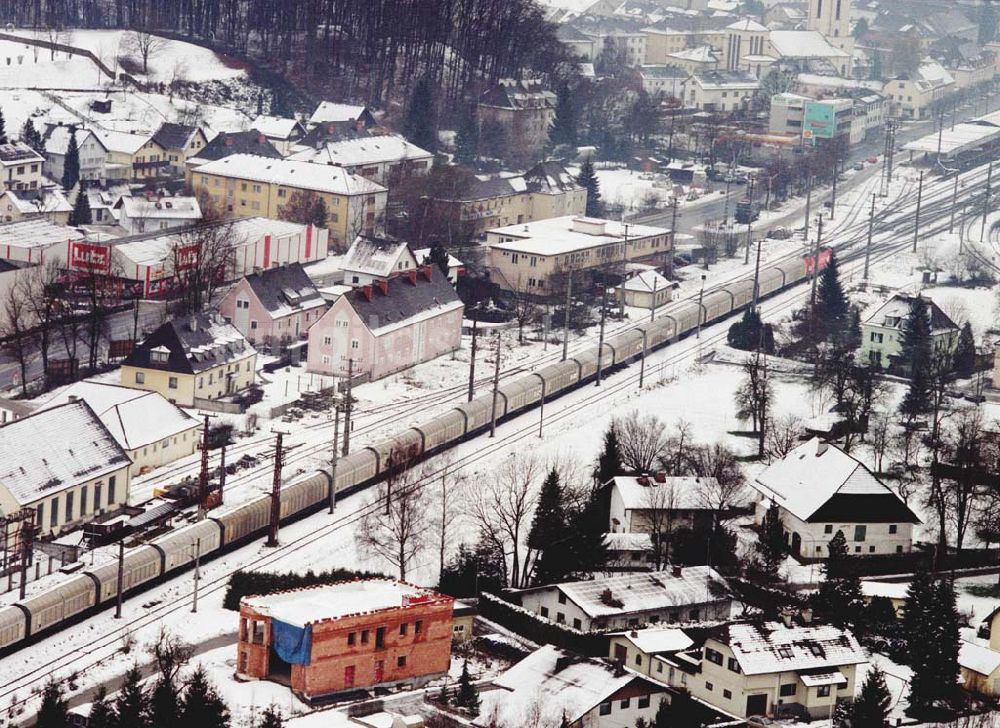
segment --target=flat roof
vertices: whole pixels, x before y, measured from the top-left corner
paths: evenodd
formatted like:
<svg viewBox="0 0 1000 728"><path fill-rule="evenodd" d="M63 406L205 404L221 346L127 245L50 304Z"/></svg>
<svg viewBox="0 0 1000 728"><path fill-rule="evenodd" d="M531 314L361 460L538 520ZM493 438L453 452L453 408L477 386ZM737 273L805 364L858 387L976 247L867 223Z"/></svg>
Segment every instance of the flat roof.
<svg viewBox="0 0 1000 728"><path fill-rule="evenodd" d="M1000 137L1000 128L988 124L960 123L951 128L944 128L940 135L940 149L943 156L949 157L983 145ZM937 153L938 149L939 133L937 131L905 144L901 149L909 151Z"/></svg>
<svg viewBox="0 0 1000 728"><path fill-rule="evenodd" d="M82 236L76 228L55 225L41 217L22 221L0 224L0 247L7 246L22 248L46 248L52 245L73 240L81 240Z"/></svg>
<svg viewBox="0 0 1000 728"><path fill-rule="evenodd" d="M242 604L261 614L285 623L301 627L317 622L391 609L399 609L414 605L452 600L431 590L390 579L366 579L362 580L347 581L266 595L247 597L242 600Z"/></svg>
<svg viewBox="0 0 1000 728"><path fill-rule="evenodd" d="M515 238L506 242L490 242L489 247L500 250L508 250L546 256L557 255L625 241L626 227L629 240L669 234L670 229L634 224L628 224L612 220L594 220L592 224L604 223L604 233L591 233L573 229L573 221L579 218L573 216L565 216L488 230L488 235ZM581 218L587 222L591 219Z"/></svg>

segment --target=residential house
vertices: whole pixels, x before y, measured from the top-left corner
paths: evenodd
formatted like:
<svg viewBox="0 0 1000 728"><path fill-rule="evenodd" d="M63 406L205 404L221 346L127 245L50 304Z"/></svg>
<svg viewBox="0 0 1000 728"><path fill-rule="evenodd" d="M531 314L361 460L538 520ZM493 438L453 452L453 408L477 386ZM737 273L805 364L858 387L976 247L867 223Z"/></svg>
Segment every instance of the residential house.
<svg viewBox="0 0 1000 728"><path fill-rule="evenodd" d="M737 622L709 628L702 644L690 650L678 652L665 658L670 664L666 669L668 685L689 690L691 695L737 717L766 716L778 719L793 716L809 719L828 718L839 701L852 702L857 682L857 667L868 662L865 651L851 632L832 625L794 624L789 618L786 622L760 621Z"/></svg>
<svg viewBox="0 0 1000 728"><path fill-rule="evenodd" d="M803 559L825 559L828 555L828 545L838 531L844 532L850 555L862 556L907 553L911 551L913 528L920 520L893 489L881 482L869 468L837 447L815 438L794 448L783 458L774 462L758 474L751 485L762 496L756 508L755 521L759 526L772 502L777 504L788 544L793 554Z"/></svg>
<svg viewBox="0 0 1000 728"><path fill-rule="evenodd" d="M302 588L261 596L243 597L240 607L236 673L241 679L273 679L290 686L295 695L308 701L332 695L382 687L417 686L448 674L452 641L452 597L391 579L363 579Z"/></svg>
<svg viewBox="0 0 1000 728"><path fill-rule="evenodd" d="M647 309L655 309L673 300L674 285L654 269L643 271L627 279L624 284L624 298L626 306ZM615 288L615 295L617 301L622 294L621 288Z"/></svg>
<svg viewBox="0 0 1000 728"><path fill-rule="evenodd" d="M185 174L187 160L191 158L197 158L207 145L208 141L206 134L200 127L167 122L162 124L153 136L154 141L164 150L167 165L161 169L161 173L168 176L180 177Z"/></svg>
<svg viewBox="0 0 1000 728"><path fill-rule="evenodd" d="M453 607L453 617L452 638L453 644L460 644L470 641L474 636L473 632L475 619L478 609L474 600L456 600Z"/></svg>
<svg viewBox="0 0 1000 728"><path fill-rule="evenodd" d="M325 311L325 301L299 263L255 272L244 277L225 295L218 307L219 313L255 346L259 343L269 344L279 342L286 344L303 339L311 326L318 321Z"/></svg>
<svg viewBox="0 0 1000 728"><path fill-rule="evenodd" d="M247 154L274 159L279 159L283 156L279 151L263 133L257 130L252 130L243 132L223 132L216 135L195 157L188 157L185 167L185 180L189 186L192 182L192 171L202 164L238 154Z"/></svg>
<svg viewBox="0 0 1000 728"><path fill-rule="evenodd" d="M715 512L709 502L709 494L719 486L716 478L701 478L694 476L667 476L663 471L648 475L632 476L616 476L606 485L610 486L609 531L613 533L649 533L654 530L686 528L693 529L706 528L712 525Z"/></svg>
<svg viewBox="0 0 1000 728"><path fill-rule="evenodd" d="M636 672L647 675L660 682L667 684L670 669L672 665L669 661L670 656L694 647L694 641L682 628L663 626L656 626L614 633L609 634L609 652L608 657L620 665Z"/></svg>
<svg viewBox="0 0 1000 728"><path fill-rule="evenodd" d="M862 360L872 362L884 368L904 368L904 363L900 361L905 335L915 297L898 292L880 306L869 316L862 321L862 341L860 356ZM937 355L951 354L956 347L960 329L932 299L924 299L930 314L930 323L932 350Z"/></svg>
<svg viewBox="0 0 1000 728"><path fill-rule="evenodd" d="M909 583L903 582L889 582L870 580L861 581L862 593L866 604L870 604L872 599L879 598L888 599L898 617L903 618Z"/></svg>
<svg viewBox="0 0 1000 728"><path fill-rule="evenodd" d="M340 296L320 319L309 330L308 371L344 377L349 373L375 381L460 348L463 305L450 283L435 265L425 266L406 273L354 289Z"/></svg>
<svg viewBox="0 0 1000 728"><path fill-rule="evenodd" d="M69 202L61 187L47 186L31 190L16 191L8 189L0 195L0 222L15 222L35 218L41 218L57 226L68 225L73 206Z"/></svg>
<svg viewBox="0 0 1000 728"><path fill-rule="evenodd" d="M291 151L292 147L299 143L306 133L305 127L298 120L283 117L260 115L252 121L251 128L262 133L268 140L283 156L287 156Z"/></svg>
<svg viewBox="0 0 1000 728"><path fill-rule="evenodd" d="M29 403L24 401L0 397L0 425L3 425L16 419L20 419L33 413L37 408L33 403ZM3 287L3 274L7 272L5 269L6 262L0 261L0 287Z"/></svg>
<svg viewBox="0 0 1000 728"><path fill-rule="evenodd" d="M604 540L607 557L603 568L609 572L633 570L638 567L645 568L655 568L656 558L651 535L647 533L605 533Z"/></svg>
<svg viewBox="0 0 1000 728"><path fill-rule="evenodd" d="M958 658L960 676L964 689L990 699L1000 698L1000 652L985 646L963 640L961 640Z"/></svg>
<svg viewBox="0 0 1000 728"><path fill-rule="evenodd" d="M133 477L193 454L199 447L201 422L167 400L160 393L93 381L80 381L43 403L42 410L48 410L70 402L83 401L91 408L131 461L130 473Z"/></svg>
<svg viewBox="0 0 1000 728"><path fill-rule="evenodd" d="M662 28L652 27L642 28L642 32L646 35L644 64L656 66L670 64L669 55L686 50L689 46L690 33L689 32L666 27Z"/></svg>
<svg viewBox="0 0 1000 728"><path fill-rule="evenodd" d="M901 77L886 81L882 91L894 115L904 119L921 120L933 115L946 99L954 93L957 87L953 76L939 63L926 57L921 63L917 71L910 77Z"/></svg>
<svg viewBox="0 0 1000 728"><path fill-rule="evenodd" d="M341 264L344 275L344 284L352 286L363 286L417 269L423 262L415 256L406 242L385 236L376 237L363 235L357 237L345 255Z"/></svg>
<svg viewBox="0 0 1000 728"><path fill-rule="evenodd" d="M522 607L542 617L584 632L629 629L649 624L711 621L729 618L732 600L725 582L717 572L708 566L695 566L648 573L633 573L589 580L533 587L517 592Z"/></svg>
<svg viewBox="0 0 1000 728"><path fill-rule="evenodd" d="M65 161L71 135L75 136L79 154L79 175L81 180L94 181L104 184L106 177L106 166L108 158L108 151L96 133L89 129L72 126L49 124L43 134L45 161L43 171L50 178L61 183L65 167Z"/></svg>
<svg viewBox="0 0 1000 728"><path fill-rule="evenodd" d="M96 187L87 187L84 192L88 195L93 223L101 225L116 225L118 212L113 207L123 195L128 195L132 192L126 184L119 186L113 186L103 189Z"/></svg>
<svg viewBox="0 0 1000 728"><path fill-rule="evenodd" d="M292 154L289 158L296 161L311 162L342 167L351 174L356 174L382 185L389 185L403 177L428 173L433 165L434 155L409 142L403 136L386 134L327 142L318 148L307 148Z"/></svg>
<svg viewBox="0 0 1000 728"><path fill-rule="evenodd" d="M192 173L192 186L197 196L207 195L224 213L237 218L264 216L272 218L281 218L283 209L295 193L313 193L325 202L327 213L327 225L334 244L345 245L361 233L371 234L383 224L388 190L374 182L336 166L239 154L230 156L198 166Z"/></svg>
<svg viewBox="0 0 1000 728"><path fill-rule="evenodd" d="M202 219L202 214L197 197L131 196L121 196L113 208L118 212L118 224L131 235L160 231L193 225Z"/></svg>
<svg viewBox="0 0 1000 728"><path fill-rule="evenodd" d="M457 285L458 278L465 274L465 270L464 263L450 253L448 253L448 265L447 278L453 285ZM432 248L420 248L412 251L414 258L418 264L430 264L428 258Z"/></svg>
<svg viewBox="0 0 1000 728"><path fill-rule="evenodd" d="M366 128L373 128L379 125L373 114L366 106L323 101L317 106L307 123L308 127L329 123L348 122L359 122Z"/></svg>
<svg viewBox="0 0 1000 728"><path fill-rule="evenodd" d="M100 129L95 132L108 153L106 168L107 180L124 180L131 181L151 179L167 175L170 162L167 149L162 146L151 133L122 132Z"/></svg>
<svg viewBox="0 0 1000 728"><path fill-rule="evenodd" d="M691 73L679 65L642 65L637 70L642 90L652 97L682 99L685 84Z"/></svg>
<svg viewBox="0 0 1000 728"><path fill-rule="evenodd" d="M538 158L548 139L549 130L555 119L557 97L554 93L545 89L541 81L528 79L503 79L482 93L478 106L478 120L481 126L492 122L503 129L511 146L530 158Z"/></svg>
<svg viewBox="0 0 1000 728"><path fill-rule="evenodd" d="M569 23L559 23L556 27L556 39L565 46L573 56L588 62L593 62L600 53L601 49L596 38L581 31Z"/></svg>
<svg viewBox="0 0 1000 728"><path fill-rule="evenodd" d="M121 382L123 386L158 392L171 402L183 407L197 407L199 401L217 400L244 392L255 384L256 352L234 326L203 314L198 314L185 319L168 320L137 345L121 365Z"/></svg>
<svg viewBox="0 0 1000 728"><path fill-rule="evenodd" d="M627 229L622 222L575 216L564 216L492 229L487 234L489 274L492 280L506 290L519 291L541 297L551 295L558 289L557 280L568 271L592 271L606 267L609 263L656 262L672 250L672 236L669 230L650 226L630 224Z"/></svg>
<svg viewBox="0 0 1000 728"><path fill-rule="evenodd" d="M750 102L760 87L760 83L756 77L749 73L738 71L713 71L692 75L686 85L686 94L685 105L704 111L713 112L733 112L748 108Z"/></svg>
<svg viewBox="0 0 1000 728"><path fill-rule="evenodd" d="M546 644L491 681L499 689L482 691L479 716L472 721L474 725L483 727L564 724L572 728L623 728L634 726L639 719L652 723L662 701L669 703L674 693L665 686L633 672L621 669L606 661L581 656Z"/></svg>
<svg viewBox="0 0 1000 728"><path fill-rule="evenodd" d="M30 147L22 142L18 141L4 144L0 144L0 190L12 190L17 191L38 189L43 183L43 168L45 159Z"/></svg>
<svg viewBox="0 0 1000 728"><path fill-rule="evenodd" d="M0 427L0 513L12 514L26 508L34 509L36 536L54 535L100 515L121 508L128 500L130 461L126 453L86 402L73 401L14 420Z"/></svg>

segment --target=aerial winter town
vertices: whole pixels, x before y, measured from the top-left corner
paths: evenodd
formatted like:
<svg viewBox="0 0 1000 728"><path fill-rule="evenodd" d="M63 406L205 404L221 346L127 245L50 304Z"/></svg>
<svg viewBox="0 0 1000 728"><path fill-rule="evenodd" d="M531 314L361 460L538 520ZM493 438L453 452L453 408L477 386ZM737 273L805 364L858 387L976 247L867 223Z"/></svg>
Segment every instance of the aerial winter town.
<svg viewBox="0 0 1000 728"><path fill-rule="evenodd" d="M0 728L1000 728L1000 2L976 0L9 0L0 3Z"/></svg>

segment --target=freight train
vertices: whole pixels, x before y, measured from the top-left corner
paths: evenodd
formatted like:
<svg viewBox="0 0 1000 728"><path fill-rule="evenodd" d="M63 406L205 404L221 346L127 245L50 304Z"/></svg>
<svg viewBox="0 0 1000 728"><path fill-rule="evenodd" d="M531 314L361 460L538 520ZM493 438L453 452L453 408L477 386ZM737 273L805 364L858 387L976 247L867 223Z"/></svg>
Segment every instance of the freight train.
<svg viewBox="0 0 1000 728"><path fill-rule="evenodd" d="M136 591L177 570L190 566L195 558L194 542L198 542L202 559L266 533L270 524L271 496L267 494L228 509L218 509L202 521L180 527L127 552L123 561L123 593ZM403 452L409 457L429 455L448 448L489 427L493 414L493 393L473 399L387 439L356 450L338 461L335 486L337 494L376 483L392 464L393 454ZM45 591L0 608L0 652L9 652L35 636L57 630L82 616L116 602L118 562L83 570ZM749 305L753 296L753 279L746 277L705 294L700 303L692 302L606 339L600 359L603 371L624 366L642 356L644 351L656 349ZM557 363L549 364L499 387L497 420L513 416L576 387L596 376L599 357L596 345ZM328 502L332 473L322 469L280 490L280 520L292 520ZM833 252L825 248L817 253L794 258L759 272L761 299L803 281L816 269L825 268Z"/></svg>

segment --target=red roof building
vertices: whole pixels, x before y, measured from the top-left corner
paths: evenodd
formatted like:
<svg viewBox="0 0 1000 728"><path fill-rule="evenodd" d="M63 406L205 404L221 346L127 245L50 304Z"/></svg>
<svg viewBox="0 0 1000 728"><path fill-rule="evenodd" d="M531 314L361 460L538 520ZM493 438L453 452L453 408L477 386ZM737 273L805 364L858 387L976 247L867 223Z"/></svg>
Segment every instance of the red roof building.
<svg viewBox="0 0 1000 728"><path fill-rule="evenodd" d="M419 686L446 673L450 663L453 599L426 589L390 579L363 579L246 598L241 601L237 674L248 679L269 679L290 685L294 693L307 700L368 687Z"/></svg>

